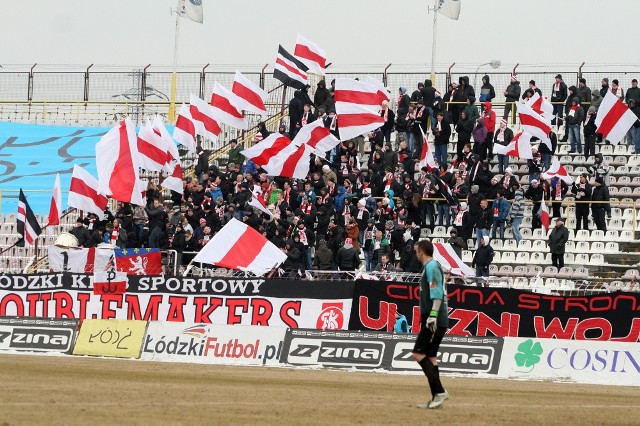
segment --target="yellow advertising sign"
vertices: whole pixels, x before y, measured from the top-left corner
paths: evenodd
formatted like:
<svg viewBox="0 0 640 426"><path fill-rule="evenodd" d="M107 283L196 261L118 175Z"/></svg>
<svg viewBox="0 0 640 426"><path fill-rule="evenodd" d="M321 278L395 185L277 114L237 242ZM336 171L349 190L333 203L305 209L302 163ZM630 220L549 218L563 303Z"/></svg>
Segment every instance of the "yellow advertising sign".
<svg viewBox="0 0 640 426"><path fill-rule="evenodd" d="M105 356L123 358L139 358L140 356L147 324L147 321L122 320L108 319L110 320L92 319L88 319L83 321L73 352L73 355Z"/></svg>

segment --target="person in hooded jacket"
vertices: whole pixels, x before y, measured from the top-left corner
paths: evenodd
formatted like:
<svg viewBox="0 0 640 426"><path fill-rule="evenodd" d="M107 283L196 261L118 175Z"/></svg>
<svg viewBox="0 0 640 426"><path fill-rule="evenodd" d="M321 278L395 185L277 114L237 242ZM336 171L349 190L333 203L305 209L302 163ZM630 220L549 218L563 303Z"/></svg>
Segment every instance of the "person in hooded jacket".
<svg viewBox="0 0 640 426"><path fill-rule="evenodd" d="M399 87L399 97L397 103L397 117L402 117L402 118L406 117L409 111L410 102L410 98L407 94L407 89L404 87Z"/></svg>
<svg viewBox="0 0 640 426"><path fill-rule="evenodd" d="M575 153L577 149L578 154L582 154L582 148L580 128L584 120L584 111L581 106L579 98L577 96L572 99L570 108L566 111L567 113L566 119L568 128L568 132L570 139L570 148L569 153Z"/></svg>
<svg viewBox="0 0 640 426"><path fill-rule="evenodd" d="M294 91L294 96L289 103L289 115L290 119L289 134L290 139L294 139L299 129L295 126L301 121L304 110L305 100L303 91L299 90Z"/></svg>
<svg viewBox="0 0 640 426"><path fill-rule="evenodd" d="M491 102L496 96L494 86L490 84L490 78L487 74L482 77L482 86L480 90L480 94L479 101L482 102Z"/></svg>
<svg viewBox="0 0 640 426"><path fill-rule="evenodd" d="M291 270L298 269L300 265L300 257L301 255L293 240L291 239L286 241L285 245L281 250L288 256L285 260L282 265L283 269L289 269Z"/></svg>
<svg viewBox="0 0 640 426"><path fill-rule="evenodd" d="M428 112L430 119L430 125L432 129L434 128L436 119L434 108L434 106L436 99L436 93L437 91L433 85L432 81L430 79L426 79L423 87L421 90L422 99L427 112Z"/></svg>
<svg viewBox="0 0 640 426"><path fill-rule="evenodd" d="M325 80L320 80L317 85L316 91L314 95L314 107L319 108L325 106L325 104L330 95L330 91L326 88L326 84Z"/></svg>
<svg viewBox="0 0 640 426"><path fill-rule="evenodd" d="M557 118L557 126L559 127L563 125L563 121L562 119L564 110L562 103L566 102L567 94L567 85L563 80L561 74L556 75L554 84L552 88L552 93L550 101L553 105L553 113L554 117L551 122L552 125L556 126L556 116Z"/></svg>
<svg viewBox="0 0 640 426"><path fill-rule="evenodd" d="M518 79L517 75L513 74L511 77L511 81L508 87L504 90L505 102L505 107L503 115L503 119L508 121L510 112L515 109L515 102L518 102L520 97L521 91L520 83ZM515 116L515 110L514 113Z"/></svg>
<svg viewBox="0 0 640 426"><path fill-rule="evenodd" d="M393 131L395 120L395 113L389 107L389 102L385 100L382 104L381 116L384 120L384 124L380 129L386 143L391 143L391 135Z"/></svg>
<svg viewBox="0 0 640 426"><path fill-rule="evenodd" d="M459 112L465 109L467 103L470 96L475 98L475 92L472 86L469 85L469 76L461 76L458 80L458 85L456 90L451 101L457 103L450 106L449 110L457 110L454 114L452 111L452 115L459 117Z"/></svg>
<svg viewBox="0 0 640 426"><path fill-rule="evenodd" d="M353 246L353 240L350 238L346 238L344 244L338 251L336 257L336 261L338 268L342 271L353 271L359 268L360 263L360 259L358 253Z"/></svg>
<svg viewBox="0 0 640 426"><path fill-rule="evenodd" d="M471 134L473 130L474 126L474 121L470 119L467 115L466 111L461 111L460 116L458 122L455 127L455 130L458 136L457 144L456 147L457 157L456 161L459 162L464 159L463 151L465 144L470 143L471 139Z"/></svg>
<svg viewBox="0 0 640 426"><path fill-rule="evenodd" d="M576 232L582 229L589 231L588 220L591 196L592 196L592 188L588 181L588 173L583 173L580 177L578 183L574 182L572 186L572 192L575 196L575 200L577 201L575 210L576 218Z"/></svg>
<svg viewBox="0 0 640 426"><path fill-rule="evenodd" d="M564 265L565 246L569 238L569 233L563 222L560 218L557 218L556 225L552 230L548 238L548 245L551 253L552 263L559 271Z"/></svg>
<svg viewBox="0 0 640 426"><path fill-rule="evenodd" d="M473 149L473 153L478 155L481 161L485 161L487 158L487 147L486 143L488 131L483 118L479 118L476 120L476 124L472 133L474 141Z"/></svg>
<svg viewBox="0 0 640 426"><path fill-rule="evenodd" d="M634 153L639 155L640 151L640 134L638 130L640 127L640 120L637 120L636 120L627 133L627 143L634 147ZM628 108L640 119L640 106L634 98L628 99Z"/></svg>
<svg viewBox="0 0 640 426"><path fill-rule="evenodd" d="M481 244L476 251L473 258L472 263L472 267L476 268L476 277L489 277L489 268L493 260L494 256L494 249L490 245L490 240L489 236L484 235L481 240Z"/></svg>
<svg viewBox="0 0 640 426"><path fill-rule="evenodd" d="M483 102L482 105L482 115L481 115L484 120L485 127L487 128L487 135L485 140L485 144L487 152L487 156L491 161L493 158L493 140L496 124L496 114L493 110L490 102Z"/></svg>
<svg viewBox="0 0 640 426"><path fill-rule="evenodd" d="M532 219L532 229L537 229L541 227L541 222L539 214L544 194L542 185L540 185L537 179L533 179L530 184L524 195L525 197L533 202Z"/></svg>
<svg viewBox="0 0 640 426"><path fill-rule="evenodd" d="M606 227L605 212L609 205L610 197L609 191L602 177L596 177L592 193L591 204L592 213L594 222L598 230L600 230L606 233L607 229Z"/></svg>
<svg viewBox="0 0 640 426"><path fill-rule="evenodd" d="M466 99L467 104L464 108L464 110L467 114L470 119L476 121L479 117L480 119L480 114L476 105L475 104L475 100L476 100L474 96L470 96Z"/></svg>
<svg viewBox="0 0 640 426"><path fill-rule="evenodd" d="M577 88L573 85L569 87L569 93L565 101L564 110L567 115L571 109L573 99L577 97L576 94ZM567 121L565 128L565 133L563 137L559 142L567 142L569 139L569 124ZM568 116L567 119L568 121Z"/></svg>
<svg viewBox="0 0 640 426"><path fill-rule="evenodd" d="M313 262L313 270L331 270L333 263L333 253L327 246L326 240L322 239L319 242L318 248L315 251Z"/></svg>

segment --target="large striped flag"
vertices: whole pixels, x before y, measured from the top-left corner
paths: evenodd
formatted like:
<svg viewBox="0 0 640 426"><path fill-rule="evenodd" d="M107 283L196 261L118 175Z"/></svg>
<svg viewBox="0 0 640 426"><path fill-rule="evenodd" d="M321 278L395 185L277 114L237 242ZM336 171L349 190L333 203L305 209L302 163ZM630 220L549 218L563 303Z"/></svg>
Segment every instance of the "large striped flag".
<svg viewBox="0 0 640 426"><path fill-rule="evenodd" d="M351 79L341 78L337 78L335 85L335 90L336 112L340 128L339 129L340 141L348 140L367 133L380 127L384 124L384 120L380 113L381 105L385 98L379 93L379 89L374 86Z"/></svg>
<svg viewBox="0 0 640 426"><path fill-rule="evenodd" d="M545 238L547 234L550 226L550 216L548 207L546 203L546 200L543 198L540 209L538 215L540 216L541 226L543 231L543 235Z"/></svg>
<svg viewBox="0 0 640 426"><path fill-rule="evenodd" d="M530 135L538 138L551 150L553 150L549 136L552 129L551 126L550 121L539 114L535 111L527 104L516 103L516 105L522 128L522 130Z"/></svg>
<svg viewBox="0 0 640 426"><path fill-rule="evenodd" d="M226 124L237 129L246 130L248 129L248 123L242 112L243 107L246 105L246 102L230 91L215 81L213 91L210 102L214 117L219 123Z"/></svg>
<svg viewBox="0 0 640 426"><path fill-rule="evenodd" d="M574 182L573 178L570 176L564 166L556 159L554 160L549 168L546 172L542 173L542 177L547 180L551 180L552 178L557 177L562 180L569 185L573 184Z"/></svg>
<svg viewBox="0 0 640 426"><path fill-rule="evenodd" d="M114 127L106 134L100 140L96 145L96 160L98 175L98 191L102 194L110 196L116 200L137 205L144 205L138 186L139 176L139 153L137 147L137 139L134 125L128 117L118 125Z"/></svg>
<svg viewBox="0 0 640 426"><path fill-rule="evenodd" d="M449 270L452 274L467 277L475 277L475 271L461 260L457 255L450 244L446 243L434 243L434 258L445 270Z"/></svg>
<svg viewBox="0 0 640 426"><path fill-rule="evenodd" d="M206 137L213 142L217 141L218 136L221 132L220 126L214 115L211 105L191 93L189 110L195 131L196 134ZM196 150L195 139L193 145L193 154ZM175 132L173 137L176 137Z"/></svg>
<svg viewBox="0 0 640 426"><path fill-rule="evenodd" d="M190 153L195 154L196 152L196 122L192 116L191 112L192 108L187 106L183 103L178 114L172 137L179 143L187 148ZM205 132L202 122L198 121L199 125L203 133ZM195 111L200 118L199 112L196 107L193 107L194 113ZM214 134L213 136L217 138Z"/></svg>
<svg viewBox="0 0 640 426"><path fill-rule="evenodd" d="M62 215L61 187L59 174L56 174L56 177L53 190L52 197L48 219L48 225L60 225L60 219Z"/></svg>
<svg viewBox="0 0 640 426"><path fill-rule="evenodd" d="M244 102L242 109L262 115L261 116L262 120L265 120L267 116L267 112L265 104L268 98L268 93L243 75L237 71L236 72L232 88L232 92Z"/></svg>
<svg viewBox="0 0 640 426"><path fill-rule="evenodd" d="M280 45L274 68L274 72L273 76L287 86L293 87L297 89L304 89L307 84L307 75L308 67L299 60L289 53Z"/></svg>
<svg viewBox="0 0 640 426"><path fill-rule="evenodd" d="M42 231L35 215L31 209L21 188L19 194L17 221L17 231L21 238L16 242L16 246L21 247L33 245L37 238L41 233Z"/></svg>
<svg viewBox="0 0 640 426"><path fill-rule="evenodd" d="M534 92L534 95L525 103L534 111L540 115L548 119L552 119L553 115L553 105L548 101L546 97L542 97L538 92Z"/></svg>
<svg viewBox="0 0 640 426"><path fill-rule="evenodd" d="M170 162L169 166L169 170L172 170L175 164L180 162L180 158L178 149L174 140L166 128L162 120L159 115L156 115L152 123L152 128L154 132L158 135L165 141L167 149L172 158L172 162Z"/></svg>
<svg viewBox="0 0 640 426"><path fill-rule="evenodd" d="M494 144L494 153L497 154L506 155L523 159L532 159L533 157L531 143L531 135L525 132L520 132L515 135L509 145L505 146L498 144Z"/></svg>
<svg viewBox="0 0 640 426"><path fill-rule="evenodd" d="M146 124L141 126L137 138L137 147L140 154L140 167L149 171L172 171L171 163L172 157L169 151L168 143L164 140L159 132L154 131L150 121L148 119Z"/></svg>
<svg viewBox="0 0 640 426"><path fill-rule="evenodd" d="M107 205L108 201L107 197L98 193L98 181L90 174L80 166L74 165L68 198L68 205L83 211L96 214L99 220L104 220L104 211Z"/></svg>
<svg viewBox="0 0 640 426"><path fill-rule="evenodd" d="M595 123L598 127L597 132L603 135L606 140L615 145L617 145L638 118L630 109L611 92L609 90L603 99L597 112Z"/></svg>
<svg viewBox="0 0 640 426"><path fill-rule="evenodd" d="M430 170L438 170L438 166L433 156L433 152L430 148L427 137L424 132L421 125L419 126L423 139L423 144L420 157L419 168L426 167Z"/></svg>
<svg viewBox="0 0 640 426"><path fill-rule="evenodd" d="M275 157L275 161L261 167L267 171L268 175L300 179L305 179L309 173L310 163L311 160L310 155L314 152L313 148L306 144L303 144L297 147L293 146L295 149L291 152L282 152Z"/></svg>
<svg viewBox="0 0 640 426"><path fill-rule="evenodd" d="M262 167L269 165L269 164L274 165L279 161L280 155L284 156L288 155L296 150L296 147L290 139L279 133L272 133L271 135L257 144L240 152L244 157L253 161L257 166Z"/></svg>
<svg viewBox="0 0 640 426"><path fill-rule="evenodd" d="M378 79L369 75L367 75L360 79L361 83L362 82L378 88L378 93L383 100L390 101L391 99L391 94L387 87L385 87L384 83Z"/></svg>
<svg viewBox="0 0 640 426"><path fill-rule="evenodd" d="M199 262L218 266L226 268L251 272L257 275L263 275L280 265L288 256L257 231L236 219L231 219L199 252L193 260Z"/></svg>
<svg viewBox="0 0 640 426"><path fill-rule="evenodd" d="M305 64L308 68L308 72L325 76L326 58L326 52L315 43L298 34L294 53L295 57Z"/></svg>
<svg viewBox="0 0 640 426"><path fill-rule="evenodd" d="M299 146L305 144L312 148L318 156L324 157L326 153L332 149L341 142L332 134L328 128L324 127L322 120L315 120L315 121L304 126L300 129L293 141L296 146Z"/></svg>

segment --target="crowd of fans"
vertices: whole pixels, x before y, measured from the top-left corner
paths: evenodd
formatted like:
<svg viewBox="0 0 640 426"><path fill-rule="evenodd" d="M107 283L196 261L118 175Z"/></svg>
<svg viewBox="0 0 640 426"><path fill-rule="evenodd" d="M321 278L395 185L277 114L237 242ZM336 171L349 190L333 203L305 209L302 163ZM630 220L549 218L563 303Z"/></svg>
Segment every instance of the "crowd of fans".
<svg viewBox="0 0 640 426"><path fill-rule="evenodd" d="M554 129L563 129L563 140L571 143L571 152L584 153L589 163L588 173L582 174L572 186L556 178L546 181L540 176L550 165L559 140L555 131L550 132L551 150L544 143L533 149L533 159L527 161L529 181L523 188L509 166L509 156L493 154L495 144L506 145L515 137L508 120L514 104L506 104L500 121L491 103L496 94L488 76L484 76L478 95L465 76L441 93L427 80L412 92L400 86L395 111L387 101L380 106L384 125L367 135L342 142L324 158L313 157L307 180L296 180L269 176L240 154L244 147L231 140L227 164L220 167L208 163L208 153L199 147L194 177L184 179L184 195L172 191L170 199L162 199L160 189L152 182L146 191L147 206L134 206L121 203L101 221L93 214L83 219L71 231L85 248L107 241L121 247L155 247L176 250L184 266L233 217L258 230L288 255L282 268L296 270L353 270L363 266L368 271L394 271L419 272L421 268L413 249L424 227L433 230L436 225L452 227L448 241L460 257L469 239L476 238L473 264L479 276L486 276L493 257L490 239L505 239L505 227L511 226L516 243L520 243L525 199L533 203L531 228L541 228L540 209L542 200L551 200L551 217L562 218L561 201L571 193L576 200L577 229L587 229L590 212L598 229L606 230L605 215L611 215L607 182L610 168L595 150L596 142L606 143L595 133L595 114L607 90L624 100L632 111L640 118L640 90L635 79L625 93L617 80L602 79L602 88L591 90L582 78L576 87L567 87L560 74L548 93L543 93L533 80L523 92L515 74L504 92L507 102L520 102L539 92L554 102ZM321 80L311 100L307 90L297 90L289 105L290 127L280 126L279 132L293 139L301 127L318 119L339 138L339 121L336 117L333 82L329 88ZM422 148L422 132L430 135L439 169L417 168ZM556 266L561 266L566 240L561 219L549 239ZM639 120L628 133L627 140L640 153ZM271 211L271 217L247 204L255 196ZM456 152L450 161L447 151L454 132L457 136ZM270 135L265 125L261 122L255 143ZM364 162L366 138L370 144L370 154ZM491 171L490 163L497 163L498 175Z"/></svg>

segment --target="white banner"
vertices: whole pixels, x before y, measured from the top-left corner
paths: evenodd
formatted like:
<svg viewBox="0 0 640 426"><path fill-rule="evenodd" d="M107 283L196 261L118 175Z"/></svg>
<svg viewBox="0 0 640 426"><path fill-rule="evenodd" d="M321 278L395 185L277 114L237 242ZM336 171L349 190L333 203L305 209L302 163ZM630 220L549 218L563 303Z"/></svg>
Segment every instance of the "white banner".
<svg viewBox="0 0 640 426"><path fill-rule="evenodd" d="M498 376L505 378L544 380L548 379L570 381L579 383L640 386L640 344L607 341L518 338L505 338Z"/></svg>
<svg viewBox="0 0 640 426"><path fill-rule="evenodd" d="M145 360L234 365L278 365L286 331L286 328L232 325L222 325L183 323L160 321L155 321L149 323L144 341L141 359Z"/></svg>

